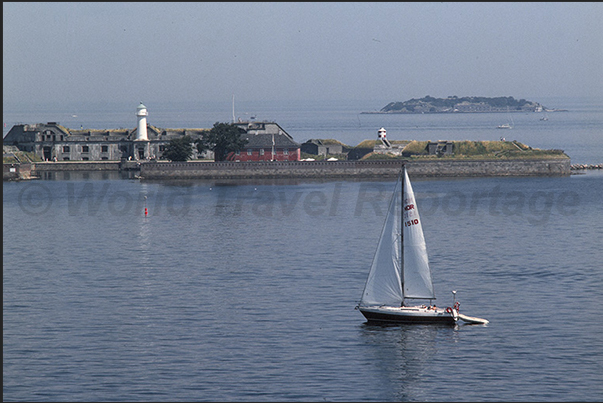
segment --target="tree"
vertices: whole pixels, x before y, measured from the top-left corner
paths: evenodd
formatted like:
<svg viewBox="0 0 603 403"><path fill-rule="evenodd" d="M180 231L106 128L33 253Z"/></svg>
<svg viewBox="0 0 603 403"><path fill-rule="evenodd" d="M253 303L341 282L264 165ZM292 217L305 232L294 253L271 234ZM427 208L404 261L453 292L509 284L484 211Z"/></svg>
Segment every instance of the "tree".
<svg viewBox="0 0 603 403"><path fill-rule="evenodd" d="M179 138L173 139L168 143L164 152L162 156L172 161L186 161L190 158L193 153L193 141L190 136L184 136Z"/></svg>
<svg viewBox="0 0 603 403"><path fill-rule="evenodd" d="M240 135L245 132L234 124L231 124L216 122L211 130L203 135L201 138L196 141L197 149L200 154L208 150L212 150L214 153L214 161L224 161L230 152L234 152L239 151L244 148L248 141Z"/></svg>

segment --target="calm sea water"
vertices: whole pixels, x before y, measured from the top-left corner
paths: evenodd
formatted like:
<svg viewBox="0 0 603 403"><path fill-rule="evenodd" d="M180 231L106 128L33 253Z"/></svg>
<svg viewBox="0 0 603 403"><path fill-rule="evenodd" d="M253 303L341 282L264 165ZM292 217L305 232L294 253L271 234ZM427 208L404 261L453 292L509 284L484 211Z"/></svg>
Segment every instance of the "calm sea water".
<svg viewBox="0 0 603 403"><path fill-rule="evenodd" d="M370 326L354 307L360 297L377 242L393 181L365 181L147 182L98 173L56 174L55 179L3 184L3 400L8 401L600 401L603 394L603 323L597 310L603 303L603 202L603 173L593 171L564 178L488 178L415 180L413 184L422 218L439 306L450 306L454 289L464 314L490 319L489 325L446 327L416 325ZM277 121L295 137L325 138L325 126L347 121L352 112L333 112L314 121L310 110L303 110L287 124ZM354 115L361 126L345 126L339 138L358 136L365 129L362 118L379 120L377 115ZM572 144L584 163L601 163L585 143ZM433 138L450 138L447 131L436 127L423 133L415 128L410 132ZM564 149L565 137L531 146ZM575 138L583 140L597 137L597 129L585 129ZM119 120L87 120L89 128L96 122L119 128ZM551 134L536 128L525 135L533 139ZM596 121L598 109L580 115ZM481 131L468 124L467 139ZM571 112L549 114L548 123ZM383 125L392 139L394 123ZM182 126L166 118L168 128ZM377 130L369 127L365 139Z"/></svg>

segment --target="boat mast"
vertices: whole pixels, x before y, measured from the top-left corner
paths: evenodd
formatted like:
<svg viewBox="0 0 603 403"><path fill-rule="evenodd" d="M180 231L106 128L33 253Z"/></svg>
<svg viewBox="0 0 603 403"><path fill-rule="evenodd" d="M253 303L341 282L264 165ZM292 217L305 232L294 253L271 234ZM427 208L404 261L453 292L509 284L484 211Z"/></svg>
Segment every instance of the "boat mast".
<svg viewBox="0 0 603 403"><path fill-rule="evenodd" d="M401 281L402 301L401 305L404 306L405 295L404 288L404 229L404 198L405 176L404 174L406 169L404 163L400 172L399 179L401 181L400 192L401 192L400 205L401 212L400 213L400 259L401 277Z"/></svg>

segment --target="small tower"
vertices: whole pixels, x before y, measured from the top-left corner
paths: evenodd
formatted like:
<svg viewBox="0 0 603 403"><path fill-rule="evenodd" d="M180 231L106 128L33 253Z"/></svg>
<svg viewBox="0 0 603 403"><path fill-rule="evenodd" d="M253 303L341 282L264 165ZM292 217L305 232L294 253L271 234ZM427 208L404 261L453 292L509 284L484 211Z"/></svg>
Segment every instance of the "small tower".
<svg viewBox="0 0 603 403"><path fill-rule="evenodd" d="M148 114L146 106L141 102L139 106L137 107L137 111L136 115L138 118L138 126L137 131L136 140L148 141L147 128L147 122L146 118Z"/></svg>
<svg viewBox="0 0 603 403"><path fill-rule="evenodd" d="M391 147L391 145L387 139L386 136L386 129L382 127L378 131L378 139L387 147Z"/></svg>

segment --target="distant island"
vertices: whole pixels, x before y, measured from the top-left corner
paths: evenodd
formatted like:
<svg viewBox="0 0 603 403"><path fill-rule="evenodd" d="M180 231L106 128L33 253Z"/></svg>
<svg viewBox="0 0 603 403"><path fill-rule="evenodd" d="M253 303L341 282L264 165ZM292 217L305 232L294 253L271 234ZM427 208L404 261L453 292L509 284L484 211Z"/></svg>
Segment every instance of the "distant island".
<svg viewBox="0 0 603 403"><path fill-rule="evenodd" d="M516 100L512 97L462 97L452 96L445 98L435 98L428 95L420 99L412 99L402 102L391 102L379 111L371 112L360 112L364 114L377 113L400 113L404 114L445 113L463 113L498 112L533 112L554 111L556 110L546 108L538 102L534 102L523 99Z"/></svg>

